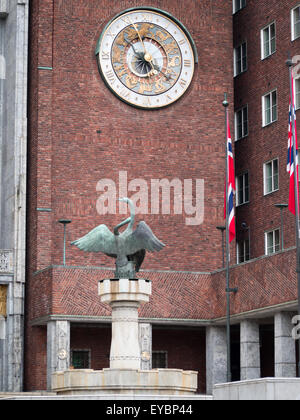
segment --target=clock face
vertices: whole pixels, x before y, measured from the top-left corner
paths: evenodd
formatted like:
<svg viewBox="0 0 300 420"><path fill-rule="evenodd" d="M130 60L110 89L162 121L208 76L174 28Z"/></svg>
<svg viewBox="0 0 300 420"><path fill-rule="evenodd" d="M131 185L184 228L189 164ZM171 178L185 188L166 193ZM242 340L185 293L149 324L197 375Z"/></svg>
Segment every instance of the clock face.
<svg viewBox="0 0 300 420"><path fill-rule="evenodd" d="M185 93L192 81L195 64L195 58L194 51L186 31L179 23L168 15L152 10L141 10L137 9L122 14L113 20L105 29L100 39L96 52L101 75L105 82L115 95L131 105L146 109L153 109L165 107L176 101Z"/></svg>

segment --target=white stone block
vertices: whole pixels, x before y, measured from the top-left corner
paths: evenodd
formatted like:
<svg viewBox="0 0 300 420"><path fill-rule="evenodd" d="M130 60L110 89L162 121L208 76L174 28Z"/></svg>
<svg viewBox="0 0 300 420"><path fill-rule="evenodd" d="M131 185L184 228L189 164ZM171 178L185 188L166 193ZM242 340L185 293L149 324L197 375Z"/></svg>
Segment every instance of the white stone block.
<svg viewBox="0 0 300 420"><path fill-rule="evenodd" d="M13 252L14 251L6 250L0 250L0 273L13 273L14 269Z"/></svg>
<svg viewBox="0 0 300 420"><path fill-rule="evenodd" d="M0 18L6 18L8 16L9 12L9 0L0 0Z"/></svg>
<svg viewBox="0 0 300 420"><path fill-rule="evenodd" d="M5 340L6 338L6 319L4 317L0 316L0 340Z"/></svg>
<svg viewBox="0 0 300 420"><path fill-rule="evenodd" d="M300 378L264 378L262 379L251 380L232 383L219 384L214 386L213 394L214 400L218 401L246 401L244 400L253 401L289 401L300 400Z"/></svg>

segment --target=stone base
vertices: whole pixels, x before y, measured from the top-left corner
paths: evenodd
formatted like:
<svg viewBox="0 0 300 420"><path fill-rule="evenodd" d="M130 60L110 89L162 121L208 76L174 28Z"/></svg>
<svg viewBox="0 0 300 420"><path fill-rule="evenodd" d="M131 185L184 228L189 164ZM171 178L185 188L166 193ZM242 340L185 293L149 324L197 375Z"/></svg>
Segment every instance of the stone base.
<svg viewBox="0 0 300 420"><path fill-rule="evenodd" d="M258 400L271 401L288 401L300 400L300 379L296 378L266 378L262 379L250 380L245 381L215 385L213 393L214 400L236 401L241 400L250 400L254 401Z"/></svg>
<svg viewBox="0 0 300 420"><path fill-rule="evenodd" d="M197 388L197 379L198 373L193 371L185 371L174 369L161 369L148 371L144 371L125 369L105 369L101 371L85 370L70 370L63 372L57 372L52 375L52 390L59 395L82 395L103 394L108 395L112 394L125 395L176 395L180 396L189 395L195 395Z"/></svg>
<svg viewBox="0 0 300 420"><path fill-rule="evenodd" d="M140 394L136 396L127 394L119 395L121 394L112 394L104 395L106 394L68 395L52 395L37 396L33 394L27 393L22 394L11 394L7 397L3 397L2 400L14 400L47 401L109 401L109 403L120 401L141 401L145 402L148 401L152 403L154 401L170 401L171 405L173 400L177 406L179 400L178 396L174 395L153 395L149 394L145 395ZM192 395L180 395L180 401L187 401L191 402L200 401L212 401L212 396L202 395L198 394ZM1 394L0 399L1 401Z"/></svg>
<svg viewBox="0 0 300 420"><path fill-rule="evenodd" d="M99 295L102 303L110 304L112 311L112 337L110 353L110 369L121 369L137 370L141 369L141 352L139 340L139 333L138 310L141 304L148 303L151 295L152 283L148 280L138 279L134 280L126 279L108 279L99 281Z"/></svg>

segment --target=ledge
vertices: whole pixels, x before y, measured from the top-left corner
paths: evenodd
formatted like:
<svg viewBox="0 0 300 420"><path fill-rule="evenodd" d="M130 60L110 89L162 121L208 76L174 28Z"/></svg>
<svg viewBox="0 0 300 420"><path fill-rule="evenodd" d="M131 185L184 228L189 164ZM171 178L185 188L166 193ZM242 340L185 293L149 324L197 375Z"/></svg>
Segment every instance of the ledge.
<svg viewBox="0 0 300 420"><path fill-rule="evenodd" d="M141 395L145 395L149 394L154 395L195 395L197 388L197 381L198 373L194 371L185 371L178 369L160 369L148 371L143 371L131 369L105 369L101 371L85 370L70 370L62 372L57 372L52 375L52 390L59 395L75 395L81 394L85 395L92 394L120 394L124 395L128 394Z"/></svg>

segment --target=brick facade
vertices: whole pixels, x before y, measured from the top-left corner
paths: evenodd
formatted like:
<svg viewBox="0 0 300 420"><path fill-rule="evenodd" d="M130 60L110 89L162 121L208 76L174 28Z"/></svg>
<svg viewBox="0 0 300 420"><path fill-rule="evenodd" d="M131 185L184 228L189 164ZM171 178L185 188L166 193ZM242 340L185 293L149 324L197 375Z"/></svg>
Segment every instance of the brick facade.
<svg viewBox="0 0 300 420"><path fill-rule="evenodd" d="M231 105L230 118L233 127L233 111L247 104L249 108L249 136L235 143L237 176L248 169L250 174L250 203L237 208L237 240L246 239L240 224L245 221L251 228L251 257L257 260L232 268L231 285L240 291L232 296L231 311L233 315L296 301L295 249L264 258L264 232L280 226L280 214L273 204L288 200L288 177L285 170L288 112L288 86L285 51L297 52L298 41L291 44L288 14L292 6L287 0L280 2L258 2L247 0L247 7L232 17L232 2L204 0L200 1L148 0L147 5L165 9L179 19L189 30L196 44L199 59L192 85L184 96L169 108L151 112L136 109L121 102L109 91L100 77L94 52L97 41L106 23L124 9L141 5L137 0L114 1L110 0L33 0L31 4L30 45L28 205L26 329L25 374L27 390L46 389L47 335L45 324L50 316L76 317L84 322L88 317L109 322L110 308L100 303L97 294L97 281L113 276L113 260L101 255L83 253L69 246L70 242L84 235L98 224L104 223L113 228L120 220L120 216L99 216L96 211L98 181L105 178L114 180L118 186L119 171L127 171L128 181L138 178L146 180L149 186L152 179L205 179L205 216L203 225L194 227L186 226L183 215L149 215L145 217L155 233L168 247L159 254L148 255L140 275L153 281L153 295L149 304L141 309L140 316L155 323L153 331L153 350L168 350L170 367L199 370L199 391L205 392L205 325L226 316L225 271L219 270L222 260L221 236L216 226L223 224L224 165L224 92L228 93ZM108 367L109 332L107 328L88 328L88 333L81 324L71 327L71 348L91 348L93 370ZM262 164L273 158L280 158L280 191L263 197ZM278 122L261 129L261 96L276 87L279 95ZM260 58L260 29L275 20L277 24L277 53L263 62ZM245 40L248 46L248 71L232 80L232 43L236 46ZM199 322L196 330L163 328L158 323L163 320ZM72 220L67 232L67 267L62 267L63 228L57 221L64 217ZM285 214L286 248L294 246L294 230L292 216ZM230 253L235 259L235 243Z"/></svg>
<svg viewBox="0 0 300 420"><path fill-rule="evenodd" d="M286 155L289 99L289 84L288 69L285 63L288 57L288 51L293 56L299 55L299 39L291 42L291 11L299 2L284 0L279 2L275 0L269 1L261 1L247 0L247 7L234 15L234 48L242 42L247 42L248 70L235 78L235 111L248 104L249 130L249 136L236 142L236 175L249 171L250 187L250 203L237 208L237 227L239 240L248 239L248 232L243 231L241 224L245 221L251 230L251 257L255 258L265 254L265 247L264 232L280 228L280 210L274 207L275 203L288 203L289 178L286 171ZM262 96L277 88L278 98L278 118L276 122L266 127L262 127ZM263 180L263 164L277 158L279 159L279 190L264 197ZM273 22L276 26L276 53L263 60L261 58L261 30ZM284 214L285 248L295 245L295 225L293 216L286 210Z"/></svg>
<svg viewBox="0 0 300 420"><path fill-rule="evenodd" d="M38 48L31 48L30 75L32 90L31 96L30 165L29 182L31 189L29 219L30 223L29 238L31 259L30 270L34 271L62 261L62 230L57 221L62 218L70 218L73 222L69 229L68 241L76 239L103 222L111 227L118 220L119 216L100 217L96 211L96 203L100 194L96 190L98 181L105 178L112 179L118 185L119 171L128 171L128 181L139 178L145 179L150 186L152 179L194 179L205 179L205 223L195 228L185 225L184 217L175 215L148 215L147 221L158 235L168 246L168 251L147 258L146 266L153 269L209 271L219 267L217 255L220 259L219 234L215 227L222 222L223 178L214 168L224 168L224 114L222 103L225 90L233 100L232 67L224 64L215 68L214 44L228 45L224 50L223 63L231 62L232 27L231 23L230 6L224 7L222 2L213 5L210 1L184 3L171 1L164 2L164 8L181 20L189 28L197 47L200 63L196 70L192 86L182 99L167 109L151 112L136 109L120 102L105 86L99 74L94 51L97 40L106 23L120 10L139 5L136 1L117 2L105 1L88 3L77 0L66 2L33 2L32 15L31 35L31 47L38 44ZM70 265L111 266L111 260L99 255L85 255L75 249L69 249L68 256ZM36 208L51 208L53 213L37 213ZM149 6L160 6L160 1L151 1ZM188 240L189 248L184 245ZM212 154L215 159L208 159ZM47 70L40 67L53 68Z"/></svg>

